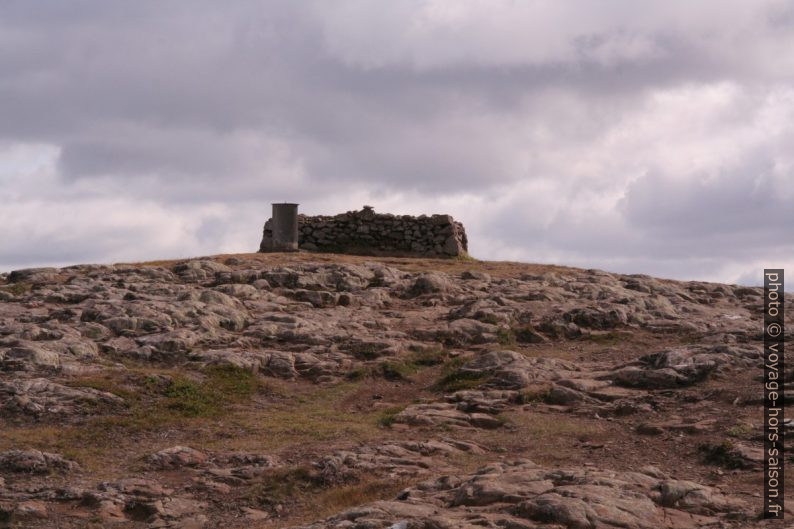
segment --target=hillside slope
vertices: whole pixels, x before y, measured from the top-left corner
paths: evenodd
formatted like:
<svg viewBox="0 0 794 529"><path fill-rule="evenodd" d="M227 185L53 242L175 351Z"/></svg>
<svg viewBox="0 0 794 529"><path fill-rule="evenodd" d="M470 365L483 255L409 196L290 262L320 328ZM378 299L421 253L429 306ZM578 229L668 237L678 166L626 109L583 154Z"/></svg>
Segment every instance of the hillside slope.
<svg viewBox="0 0 794 529"><path fill-rule="evenodd" d="M441 528L760 527L762 404L761 289L700 282L680 282L547 265L310 254L248 254L152 263L26 270L0 276L0 527L18 527Z"/></svg>

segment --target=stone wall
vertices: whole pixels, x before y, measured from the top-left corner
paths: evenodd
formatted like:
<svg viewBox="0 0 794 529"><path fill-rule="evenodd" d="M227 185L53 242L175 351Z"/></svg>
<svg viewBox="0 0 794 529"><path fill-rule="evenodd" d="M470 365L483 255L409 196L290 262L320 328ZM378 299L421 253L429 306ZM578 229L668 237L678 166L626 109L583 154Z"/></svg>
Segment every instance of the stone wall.
<svg viewBox="0 0 794 529"><path fill-rule="evenodd" d="M448 215L415 216L376 213L370 206L364 206L362 210L349 212L332 216L312 216L298 215L300 249L311 251L376 255L409 255L441 257L467 256L467 239L463 225ZM265 223L260 252L272 251L271 218Z"/></svg>

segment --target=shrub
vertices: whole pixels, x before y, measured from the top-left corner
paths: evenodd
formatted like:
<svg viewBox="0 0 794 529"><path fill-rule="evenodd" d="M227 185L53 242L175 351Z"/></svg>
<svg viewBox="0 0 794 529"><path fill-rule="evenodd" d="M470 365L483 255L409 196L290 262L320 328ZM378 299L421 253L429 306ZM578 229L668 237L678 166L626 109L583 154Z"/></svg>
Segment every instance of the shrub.
<svg viewBox="0 0 794 529"><path fill-rule="evenodd" d="M447 352L442 349L428 349L414 352L409 358L409 362L410 362L418 366L433 366L442 364L447 356Z"/></svg>
<svg viewBox="0 0 794 529"><path fill-rule="evenodd" d="M733 427L727 431L727 435L733 437L740 438L747 437L752 431L752 426L745 424L738 424Z"/></svg>
<svg viewBox="0 0 794 529"><path fill-rule="evenodd" d="M725 440L721 443L717 444L704 443L699 446L699 451L703 454L704 462L710 464L722 466L731 469L735 469L748 468L749 465L735 449L734 443L729 440Z"/></svg>
<svg viewBox="0 0 794 529"><path fill-rule="evenodd" d="M298 466L290 468L279 468L271 470L264 474L249 490L249 497L258 504L262 506L274 506L288 500L294 499L301 494L321 488L323 484L319 475L307 466Z"/></svg>
<svg viewBox="0 0 794 529"><path fill-rule="evenodd" d="M416 372L418 368L415 364L408 362L384 362L380 364L380 369L382 376L388 380L407 380L412 374Z"/></svg>
<svg viewBox="0 0 794 529"><path fill-rule="evenodd" d="M379 426L384 427L390 427L396 420L396 416L405 409L405 406L398 406L385 409L378 418L377 422Z"/></svg>
<svg viewBox="0 0 794 529"><path fill-rule="evenodd" d="M370 371L368 369L360 367L352 370L345 375L345 378L350 381L358 381L363 379L370 375Z"/></svg>
<svg viewBox="0 0 794 529"><path fill-rule="evenodd" d="M544 386L529 387L519 392L518 396L516 398L516 402L519 404L543 403L548 401L552 388L549 386L544 385Z"/></svg>
<svg viewBox="0 0 794 529"><path fill-rule="evenodd" d="M21 282L19 283L14 283L6 286L0 287L4 291L9 293L15 296L20 296L32 290L32 285L28 283Z"/></svg>
<svg viewBox="0 0 794 529"><path fill-rule="evenodd" d="M500 327L497 331L496 336L499 344L505 346L512 346L516 345L516 336L513 330L507 327Z"/></svg>
<svg viewBox="0 0 794 529"><path fill-rule="evenodd" d="M487 382L490 376L463 370L461 368L465 360L461 358L456 358L446 364L439 379L434 385L434 389L445 392L450 393L457 391L476 388Z"/></svg>

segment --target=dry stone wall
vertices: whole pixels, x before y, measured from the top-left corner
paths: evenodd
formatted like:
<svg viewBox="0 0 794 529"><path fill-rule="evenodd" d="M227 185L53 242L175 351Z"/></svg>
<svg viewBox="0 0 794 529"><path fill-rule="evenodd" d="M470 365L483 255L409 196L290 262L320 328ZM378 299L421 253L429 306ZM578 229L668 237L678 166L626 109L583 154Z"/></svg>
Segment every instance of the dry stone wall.
<svg viewBox="0 0 794 529"><path fill-rule="evenodd" d="M413 255L441 257L467 256L467 237L462 223L456 221L449 215L442 214L413 216L376 213L371 207L365 205L361 211L351 211L333 216L312 216L298 215L300 249L311 251L379 255ZM265 223L260 252L272 251L272 241L271 218Z"/></svg>

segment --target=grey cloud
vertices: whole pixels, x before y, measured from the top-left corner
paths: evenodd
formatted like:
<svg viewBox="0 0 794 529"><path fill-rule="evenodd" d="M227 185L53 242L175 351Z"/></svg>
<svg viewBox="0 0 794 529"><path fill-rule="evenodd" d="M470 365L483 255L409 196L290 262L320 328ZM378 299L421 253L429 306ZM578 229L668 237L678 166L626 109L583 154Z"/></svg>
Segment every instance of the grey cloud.
<svg viewBox="0 0 794 529"><path fill-rule="evenodd" d="M623 204L628 221L653 236L668 239L686 240L707 237L718 239L729 237L743 237L741 246L731 250L750 250L757 245L765 245L774 240L787 241L786 235L794 224L794 209L790 208L791 194L782 189L777 189L775 179L771 174L771 161L766 159L752 160L733 171L715 178L704 175L698 175L683 181L673 181L652 174L632 184ZM794 174L789 174L787 178L789 185L794 178Z"/></svg>
<svg viewBox="0 0 794 529"><path fill-rule="evenodd" d="M791 185L793 176L782 145L794 137L789 129L747 132L748 123L776 112L790 112L794 65L787 52L794 43L791 8L780 2L670 2L647 4L618 0L595 4L411 1L392 2L188 1L148 2L77 0L71 3L8 1L0 5L0 139L9 144L43 145L60 153L48 177L21 179L0 163L0 183L14 187L0 198L14 197L14 206L0 204L0 217L14 216L13 229L36 232L35 238L0 230L15 248L0 251L0 265L126 257L123 240L136 241L142 252L177 251L211 253L215 248L252 249L270 200L297 200L310 210L355 207L352 196L392 205L389 197L401 194L431 208L447 199L484 244L472 243L490 257L544 258L680 276L703 275L720 259L742 262L741 247L767 252L791 224L792 194L778 193L777 212L765 220L754 217L766 187ZM131 218L141 202L157 206L150 221L123 230L124 217L106 231L89 231L91 217L109 208L128 208ZM94 205L70 220L69 234L50 228L41 208L62 210L89 198ZM708 106L711 96L700 92L723 83L734 87L728 107ZM688 138L680 156L707 159L694 169L671 161L677 136ZM156 222L178 223L185 236L155 234ZM690 115L703 103L702 131L694 135ZM252 235L233 235L247 223Z"/></svg>

